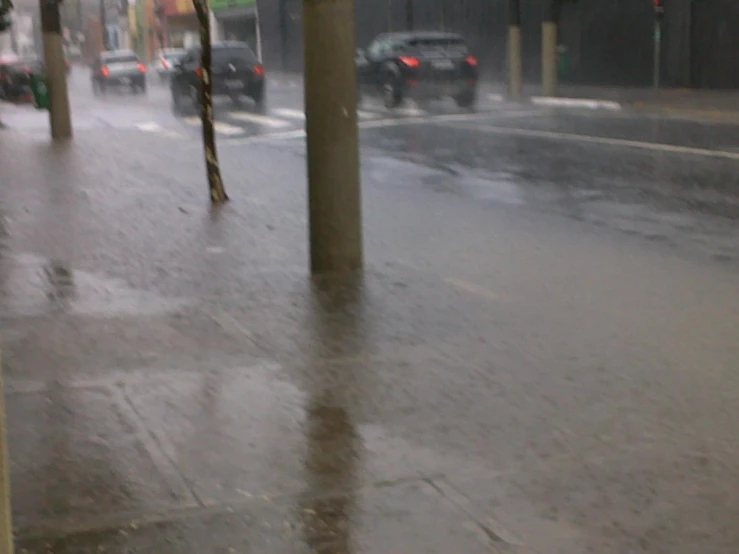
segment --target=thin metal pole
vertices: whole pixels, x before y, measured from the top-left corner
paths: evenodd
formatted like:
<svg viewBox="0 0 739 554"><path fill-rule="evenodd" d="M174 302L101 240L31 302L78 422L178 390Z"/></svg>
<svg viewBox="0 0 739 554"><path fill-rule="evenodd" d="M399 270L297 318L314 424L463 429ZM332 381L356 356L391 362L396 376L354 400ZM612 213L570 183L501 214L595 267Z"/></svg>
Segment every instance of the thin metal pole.
<svg viewBox="0 0 739 554"><path fill-rule="evenodd" d="M655 90L660 88L661 60L661 45L662 39L661 34L661 22L656 18L654 29L654 68L653 81Z"/></svg>

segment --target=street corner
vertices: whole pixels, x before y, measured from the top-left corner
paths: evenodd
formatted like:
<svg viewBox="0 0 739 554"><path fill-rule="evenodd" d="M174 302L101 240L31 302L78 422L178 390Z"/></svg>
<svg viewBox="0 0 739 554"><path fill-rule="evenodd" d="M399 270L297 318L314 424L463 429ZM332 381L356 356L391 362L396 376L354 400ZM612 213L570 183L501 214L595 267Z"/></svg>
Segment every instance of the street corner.
<svg viewBox="0 0 739 554"><path fill-rule="evenodd" d="M343 473L341 490L328 494L305 493L274 500L257 498L212 510L181 511L149 519L136 519L78 533L49 534L19 539L17 551L23 554L91 554L101 552L112 554L156 553L167 554L236 553L241 554L293 554L306 551L367 554L386 554L396 552L443 554L454 552L469 554L530 554L523 547L508 544L441 495L430 482L421 481L361 489L355 488L352 467L346 467ZM315 478L320 480L320 468L315 468Z"/></svg>

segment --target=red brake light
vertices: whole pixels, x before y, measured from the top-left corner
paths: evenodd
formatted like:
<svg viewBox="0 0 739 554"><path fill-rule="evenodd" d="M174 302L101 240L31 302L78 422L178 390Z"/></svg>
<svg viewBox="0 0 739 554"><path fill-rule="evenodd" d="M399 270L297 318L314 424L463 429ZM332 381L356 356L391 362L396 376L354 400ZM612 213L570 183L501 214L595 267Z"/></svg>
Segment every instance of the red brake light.
<svg viewBox="0 0 739 554"><path fill-rule="evenodd" d="M196 67L195 72L198 77L198 78L202 78L202 72L201 68L197 68Z"/></svg>
<svg viewBox="0 0 739 554"><path fill-rule="evenodd" d="M409 67L414 68L418 67L420 64L419 60L417 58L410 56L400 56L399 59L402 63Z"/></svg>
<svg viewBox="0 0 739 554"><path fill-rule="evenodd" d="M105 77L109 76L109 70L106 66L102 66L101 68L101 72Z"/></svg>
<svg viewBox="0 0 739 554"><path fill-rule="evenodd" d="M146 68L142 63L138 63L138 67L139 71L143 73L146 72Z"/></svg>
<svg viewBox="0 0 739 554"><path fill-rule="evenodd" d="M478 62L477 58L471 55L468 55L466 58L466 62L471 66L477 66Z"/></svg>
<svg viewBox="0 0 739 554"><path fill-rule="evenodd" d="M260 64L256 64L253 68L254 73L259 76L263 76L264 74L264 69L262 65Z"/></svg>

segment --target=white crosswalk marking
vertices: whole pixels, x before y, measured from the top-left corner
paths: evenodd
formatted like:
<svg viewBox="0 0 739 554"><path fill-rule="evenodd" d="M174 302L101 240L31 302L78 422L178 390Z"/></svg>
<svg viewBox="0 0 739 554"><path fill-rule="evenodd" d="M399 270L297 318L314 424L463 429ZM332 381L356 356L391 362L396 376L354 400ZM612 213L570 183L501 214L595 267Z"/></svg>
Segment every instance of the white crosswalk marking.
<svg viewBox="0 0 739 554"><path fill-rule="evenodd" d="M238 126L231 125L227 123L219 121L214 121L214 129L216 133L229 136L236 135L244 133L244 129Z"/></svg>
<svg viewBox="0 0 739 554"><path fill-rule="evenodd" d="M305 114L303 110L294 109L288 108L278 108L271 111L277 115L277 116L289 118L289 119L304 120L305 118Z"/></svg>
<svg viewBox="0 0 739 554"><path fill-rule="evenodd" d="M229 136L239 135L244 133L244 129L240 127L216 120L214 123L214 131L218 134ZM197 116L190 116L182 119L183 122L192 126L197 126L201 125L201 119Z"/></svg>
<svg viewBox="0 0 739 554"><path fill-rule="evenodd" d="M302 110L287 108L277 108L271 111L278 116L298 120L305 120L305 114ZM374 112L359 110L357 112L359 118L364 120L371 119L376 119L382 115Z"/></svg>
<svg viewBox="0 0 739 554"><path fill-rule="evenodd" d="M228 115L234 119L250 122L273 128L283 128L288 127L292 124L284 120L267 116L255 114L248 112L232 112Z"/></svg>
<svg viewBox="0 0 739 554"><path fill-rule="evenodd" d="M427 112L413 105L406 106L400 107L393 109L392 113L399 115L414 117L415 116L420 116L427 115Z"/></svg>
<svg viewBox="0 0 739 554"><path fill-rule="evenodd" d="M381 114L376 113L362 110L357 110L358 117L363 120L374 119L381 117Z"/></svg>
<svg viewBox="0 0 739 554"><path fill-rule="evenodd" d="M159 132L162 130L162 126L155 122L147 122L143 123L137 124L137 128L143 131L150 132Z"/></svg>

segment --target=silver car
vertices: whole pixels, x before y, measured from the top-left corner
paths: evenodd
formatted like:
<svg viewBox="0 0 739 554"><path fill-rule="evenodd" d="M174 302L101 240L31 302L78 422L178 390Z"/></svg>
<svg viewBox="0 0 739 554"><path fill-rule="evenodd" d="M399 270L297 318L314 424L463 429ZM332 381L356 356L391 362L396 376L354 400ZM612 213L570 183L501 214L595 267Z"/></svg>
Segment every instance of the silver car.
<svg viewBox="0 0 739 554"><path fill-rule="evenodd" d="M182 58L185 54L185 49L170 48L158 50L155 54L150 67L157 72L161 82L167 81L173 72L176 65Z"/></svg>
<svg viewBox="0 0 739 554"><path fill-rule="evenodd" d="M93 91L97 94L106 92L111 86L121 86L130 87L134 93L146 93L146 68L141 62L135 53L129 50L104 51L93 63L91 76Z"/></svg>

